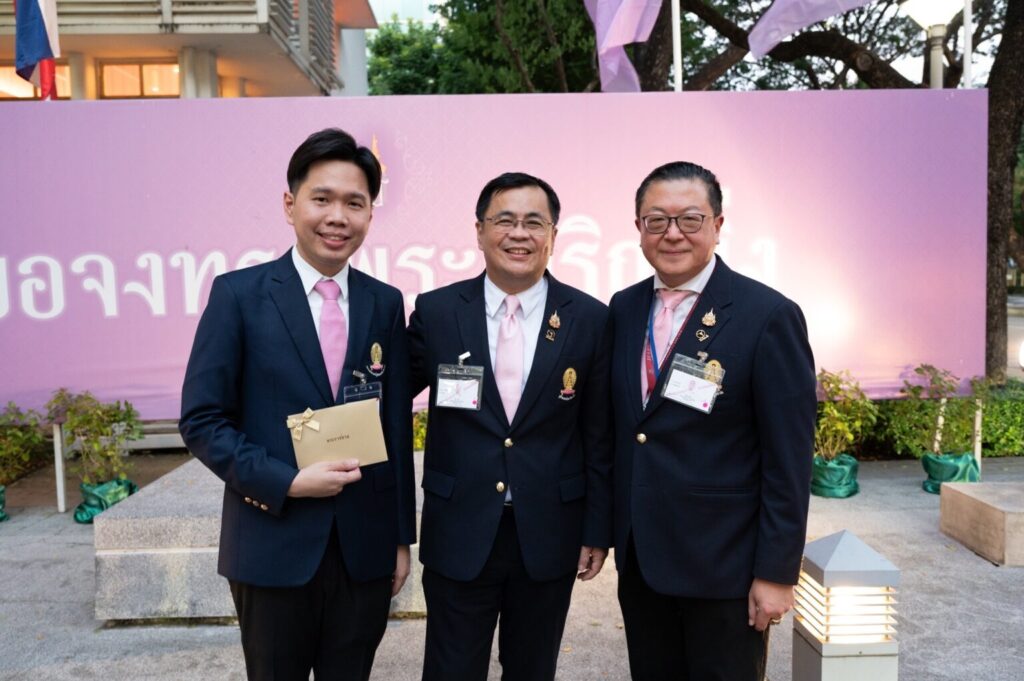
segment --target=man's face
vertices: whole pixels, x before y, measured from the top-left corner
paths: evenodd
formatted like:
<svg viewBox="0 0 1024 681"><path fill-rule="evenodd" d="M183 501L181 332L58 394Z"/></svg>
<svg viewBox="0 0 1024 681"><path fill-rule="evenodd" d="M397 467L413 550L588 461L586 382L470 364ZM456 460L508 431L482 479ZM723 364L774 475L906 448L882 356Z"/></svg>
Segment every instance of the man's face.
<svg viewBox="0 0 1024 681"><path fill-rule="evenodd" d="M513 294L526 290L542 277L552 252L557 231L553 226L546 193L539 187L529 186L499 191L493 195L483 221L476 222L478 245L484 255L488 277L506 293ZM503 229L499 223L505 220L515 221L511 229ZM536 226L543 222L543 229L529 229L531 221Z"/></svg>
<svg viewBox="0 0 1024 681"><path fill-rule="evenodd" d="M665 284L671 287L679 286L698 274L713 257L724 216L714 216L708 198L707 188L703 181L696 178L653 182L648 188L643 198L639 217L635 222L640 234L642 252ZM695 213L705 215L702 225L698 232L684 234L673 220L666 231L660 234L651 234L643 226L642 217L650 215L681 216Z"/></svg>
<svg viewBox="0 0 1024 681"><path fill-rule="evenodd" d="M372 203L366 178L362 170L352 162L334 160L314 162L296 193L284 192L284 207L287 220L295 229L298 251L303 258L323 275L330 277L338 273L365 239L372 217Z"/></svg>

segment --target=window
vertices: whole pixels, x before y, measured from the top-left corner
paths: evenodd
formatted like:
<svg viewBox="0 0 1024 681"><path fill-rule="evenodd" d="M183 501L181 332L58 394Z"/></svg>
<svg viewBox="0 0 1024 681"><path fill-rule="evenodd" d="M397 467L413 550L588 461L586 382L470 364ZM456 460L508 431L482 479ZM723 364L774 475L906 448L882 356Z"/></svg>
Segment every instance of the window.
<svg viewBox="0 0 1024 681"><path fill-rule="evenodd" d="M148 62L103 62L100 66L100 98L171 98L179 96L179 65L174 61Z"/></svg>
<svg viewBox="0 0 1024 681"><path fill-rule="evenodd" d="M0 99L4 100L17 99L39 99L40 91L30 82L23 79L17 74L15 66L9 64L0 66ZM56 64L55 75L58 99L69 99L71 94L70 89L70 72L68 64Z"/></svg>

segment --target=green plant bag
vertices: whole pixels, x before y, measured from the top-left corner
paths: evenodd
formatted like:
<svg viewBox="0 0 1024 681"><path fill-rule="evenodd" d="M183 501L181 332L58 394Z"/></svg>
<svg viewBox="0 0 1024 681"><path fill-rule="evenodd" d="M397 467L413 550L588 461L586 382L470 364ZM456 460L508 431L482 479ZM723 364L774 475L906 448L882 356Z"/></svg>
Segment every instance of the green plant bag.
<svg viewBox="0 0 1024 681"><path fill-rule="evenodd" d="M74 520L79 523L86 524L92 523L95 516L138 491L138 486L129 479L116 479L97 485L89 485L83 482L80 486L83 502L77 506L74 512Z"/></svg>
<svg viewBox="0 0 1024 681"><path fill-rule="evenodd" d="M921 460L924 469L928 477L922 484L922 488L927 492L939 495L942 482L976 482L980 480L980 473L977 461L971 453L953 454L949 453L938 455L929 453L924 455Z"/></svg>
<svg viewBox="0 0 1024 681"><path fill-rule="evenodd" d="M0 522L4 521L9 519L9 516L4 512L6 502L5 497L5 486L0 485Z"/></svg>
<svg viewBox="0 0 1024 681"><path fill-rule="evenodd" d="M813 458L811 488L811 492L818 496L830 498L846 498L859 493L859 485L857 481L857 475L859 464L855 458L847 454L839 454L834 460L827 460L817 457Z"/></svg>

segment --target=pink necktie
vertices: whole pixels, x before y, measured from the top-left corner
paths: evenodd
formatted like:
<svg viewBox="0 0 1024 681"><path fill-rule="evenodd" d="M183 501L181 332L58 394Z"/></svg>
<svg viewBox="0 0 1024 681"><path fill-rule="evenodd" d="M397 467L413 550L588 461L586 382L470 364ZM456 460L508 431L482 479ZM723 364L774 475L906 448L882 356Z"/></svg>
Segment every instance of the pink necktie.
<svg viewBox="0 0 1024 681"><path fill-rule="evenodd" d="M348 335L345 317L337 301L340 294L340 285L333 280L323 280L315 284L314 288L324 299L321 311L319 333L321 348L332 392L332 396L336 399L347 348Z"/></svg>
<svg viewBox="0 0 1024 681"><path fill-rule="evenodd" d="M515 314L521 304L515 295L510 295L505 298L506 312L500 324L495 359L495 378L508 420L511 424L521 396L523 371L523 347L524 343L522 328Z"/></svg>
<svg viewBox="0 0 1024 681"><path fill-rule="evenodd" d="M665 367L665 354L669 351L672 340L671 335L672 324L676 308L688 297L694 292L690 291L676 291L660 288L657 292L662 302L662 307L655 319L653 325L653 334L656 358L659 367ZM647 346L645 342L645 351L642 360L642 391L645 402L654 386L647 375L654 372L652 368L649 372Z"/></svg>

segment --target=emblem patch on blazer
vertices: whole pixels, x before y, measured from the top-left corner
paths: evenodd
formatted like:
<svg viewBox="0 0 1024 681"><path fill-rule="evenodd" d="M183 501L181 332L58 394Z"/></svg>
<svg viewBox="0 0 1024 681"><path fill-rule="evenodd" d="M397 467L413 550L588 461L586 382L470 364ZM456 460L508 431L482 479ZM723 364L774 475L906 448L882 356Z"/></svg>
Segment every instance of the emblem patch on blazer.
<svg viewBox="0 0 1024 681"><path fill-rule="evenodd" d="M702 324L706 326L711 327L715 325L717 321L716 317L714 313L713 308L703 315L701 320Z"/></svg>
<svg viewBox="0 0 1024 681"><path fill-rule="evenodd" d="M371 364L367 366L367 369L371 375L378 377L382 376L386 366L382 364L383 354L381 344L374 342L371 347L370 354Z"/></svg>
<svg viewBox="0 0 1024 681"><path fill-rule="evenodd" d="M577 379L577 374L574 368L570 367L563 374L563 388L560 392L559 397L560 400L567 401L572 400L576 394L574 389Z"/></svg>

